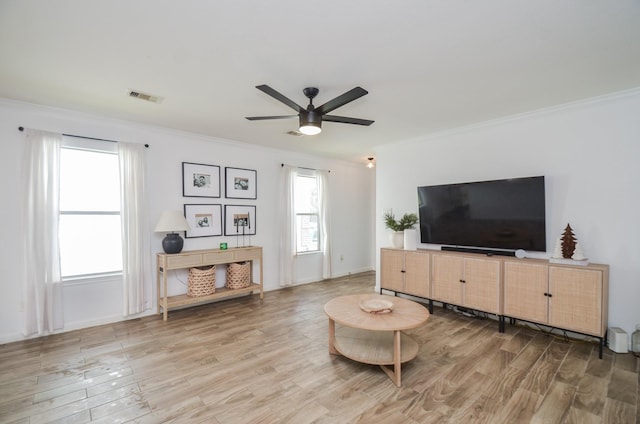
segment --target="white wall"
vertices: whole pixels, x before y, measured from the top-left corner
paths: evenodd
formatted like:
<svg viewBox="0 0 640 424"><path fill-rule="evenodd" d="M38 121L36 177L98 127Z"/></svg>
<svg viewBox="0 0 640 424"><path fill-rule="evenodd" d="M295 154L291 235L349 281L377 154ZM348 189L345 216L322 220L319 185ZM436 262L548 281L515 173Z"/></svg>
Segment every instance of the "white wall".
<svg viewBox="0 0 640 424"><path fill-rule="evenodd" d="M248 244L263 246L265 290L278 289L278 241L276 204L280 163L331 170L330 175L333 253L332 258L334 277L374 269L374 210L375 174L362 165L303 155L166 129L0 99L0 199L0 232L2 236L0 260L1 277L0 282L0 343L22 338L23 321L21 284L24 268L30 260L23 254L21 246L23 222L22 187L21 183L24 134L18 131L19 126L56 132L123 141L147 143L148 185L150 196L150 220L153 227L163 209L182 209L185 203L257 205L257 234L246 240ZM186 198L182 197L182 161L219 165L224 183L224 166L253 169L257 171L258 200ZM64 285L65 330L121 320L121 282L117 279L94 284ZM319 255L307 255L299 261L295 278L298 283L321 280ZM236 237L185 238L185 250L215 248L224 240L233 248L236 244ZM170 292L185 292L186 288L179 280L186 281L186 272L170 273ZM160 252L163 234L150 233L152 252ZM152 292L153 311L156 307L155 271L146 284ZM155 255L150 259L155 268ZM292 138L292 144L300 140Z"/></svg>
<svg viewBox="0 0 640 424"><path fill-rule="evenodd" d="M376 222L377 248L390 245L388 232L381 221L384 209L394 208L395 215L418 211L416 186L528 176L544 175L546 184L547 253L552 254L556 239L569 222L587 257L594 263L610 264L609 326L621 327L630 335L640 323L640 123L640 89L628 92L469 127L427 138L377 148Z"/></svg>

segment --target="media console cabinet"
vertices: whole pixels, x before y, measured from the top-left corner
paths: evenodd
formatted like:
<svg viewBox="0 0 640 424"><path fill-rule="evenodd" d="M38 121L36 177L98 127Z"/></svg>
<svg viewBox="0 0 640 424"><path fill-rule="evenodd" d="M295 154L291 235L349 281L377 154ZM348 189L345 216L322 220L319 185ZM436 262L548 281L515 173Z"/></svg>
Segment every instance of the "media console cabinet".
<svg viewBox="0 0 640 424"><path fill-rule="evenodd" d="M167 321L169 309L204 303L241 294L250 294L259 289L261 301L263 297L263 274L262 247L253 246L222 250L218 249L185 251L175 254L157 253L157 277L158 313L163 313L163 320ZM171 296L167 296L167 271L214 265L220 265L245 261L251 261L251 281L249 287L237 289L216 288L214 294L196 297L185 294ZM255 281L253 277L253 261L259 261L259 282Z"/></svg>
<svg viewBox="0 0 640 424"><path fill-rule="evenodd" d="M414 251L382 248L380 252L380 291L385 290L423 298L429 300L429 310L433 314L433 301L496 315L498 319L500 332L504 332L506 317L513 323L517 320L540 324L553 328L591 336L600 339L599 354L601 359L607 330L608 308L608 282L609 266L601 264L580 265L551 263L547 260L484 255L480 254L418 249Z"/></svg>

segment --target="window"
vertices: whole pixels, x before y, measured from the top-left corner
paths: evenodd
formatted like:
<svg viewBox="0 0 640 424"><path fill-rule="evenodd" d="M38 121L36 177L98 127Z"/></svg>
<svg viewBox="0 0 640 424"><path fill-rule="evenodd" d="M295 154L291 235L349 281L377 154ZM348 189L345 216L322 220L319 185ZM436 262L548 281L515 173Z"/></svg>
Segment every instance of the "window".
<svg viewBox="0 0 640 424"><path fill-rule="evenodd" d="M122 249L121 242L119 166L115 143L103 142L65 137L60 156L60 210L59 233L61 272L63 279L97 276L122 272Z"/></svg>
<svg viewBox="0 0 640 424"><path fill-rule="evenodd" d="M296 221L296 253L320 252L320 228L319 199L318 182L315 173L298 173L295 178L294 197L294 206Z"/></svg>

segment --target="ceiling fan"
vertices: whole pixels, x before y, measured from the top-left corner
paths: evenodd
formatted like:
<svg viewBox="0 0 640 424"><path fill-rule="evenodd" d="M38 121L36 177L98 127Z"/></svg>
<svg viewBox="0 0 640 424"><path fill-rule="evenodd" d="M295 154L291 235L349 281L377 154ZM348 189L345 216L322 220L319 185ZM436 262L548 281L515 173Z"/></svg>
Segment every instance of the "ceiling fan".
<svg viewBox="0 0 640 424"><path fill-rule="evenodd" d="M263 116L253 117L245 117L249 120L260 120L283 119L295 117L299 117L299 130L302 134L309 135L314 135L320 133L322 121L334 122L369 126L375 121L362 119L330 115L328 113L369 93L361 87L356 87L329 101L318 107L315 107L312 102L318 93L318 88L310 87L303 89L303 93L309 100L308 106L304 108L272 88L267 85L259 85L255 87L260 90L283 103L296 111L298 115Z"/></svg>

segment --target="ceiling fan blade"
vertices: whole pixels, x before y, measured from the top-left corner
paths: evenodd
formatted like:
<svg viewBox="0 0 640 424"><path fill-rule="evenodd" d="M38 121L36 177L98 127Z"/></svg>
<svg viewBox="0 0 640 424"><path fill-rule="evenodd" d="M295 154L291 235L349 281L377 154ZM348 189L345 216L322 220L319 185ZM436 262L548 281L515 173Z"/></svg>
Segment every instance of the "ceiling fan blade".
<svg viewBox="0 0 640 424"><path fill-rule="evenodd" d="M288 106L294 110L299 113L305 109L277 91L267 85L259 85L255 87L272 97Z"/></svg>
<svg viewBox="0 0 640 424"><path fill-rule="evenodd" d="M368 126L376 121L354 118L337 116L333 115L323 115L322 118L323 121L332 122L344 123Z"/></svg>
<svg viewBox="0 0 640 424"><path fill-rule="evenodd" d="M369 93L361 87L355 87L355 88L335 98L316 108L316 110L323 114L328 113L343 105L348 103L361 97Z"/></svg>
<svg viewBox="0 0 640 424"><path fill-rule="evenodd" d="M264 120L281 119L296 118L299 116L297 115L283 115L281 116L264 116L250 117L246 117L247 120L252 120L250 121L257 120Z"/></svg>

